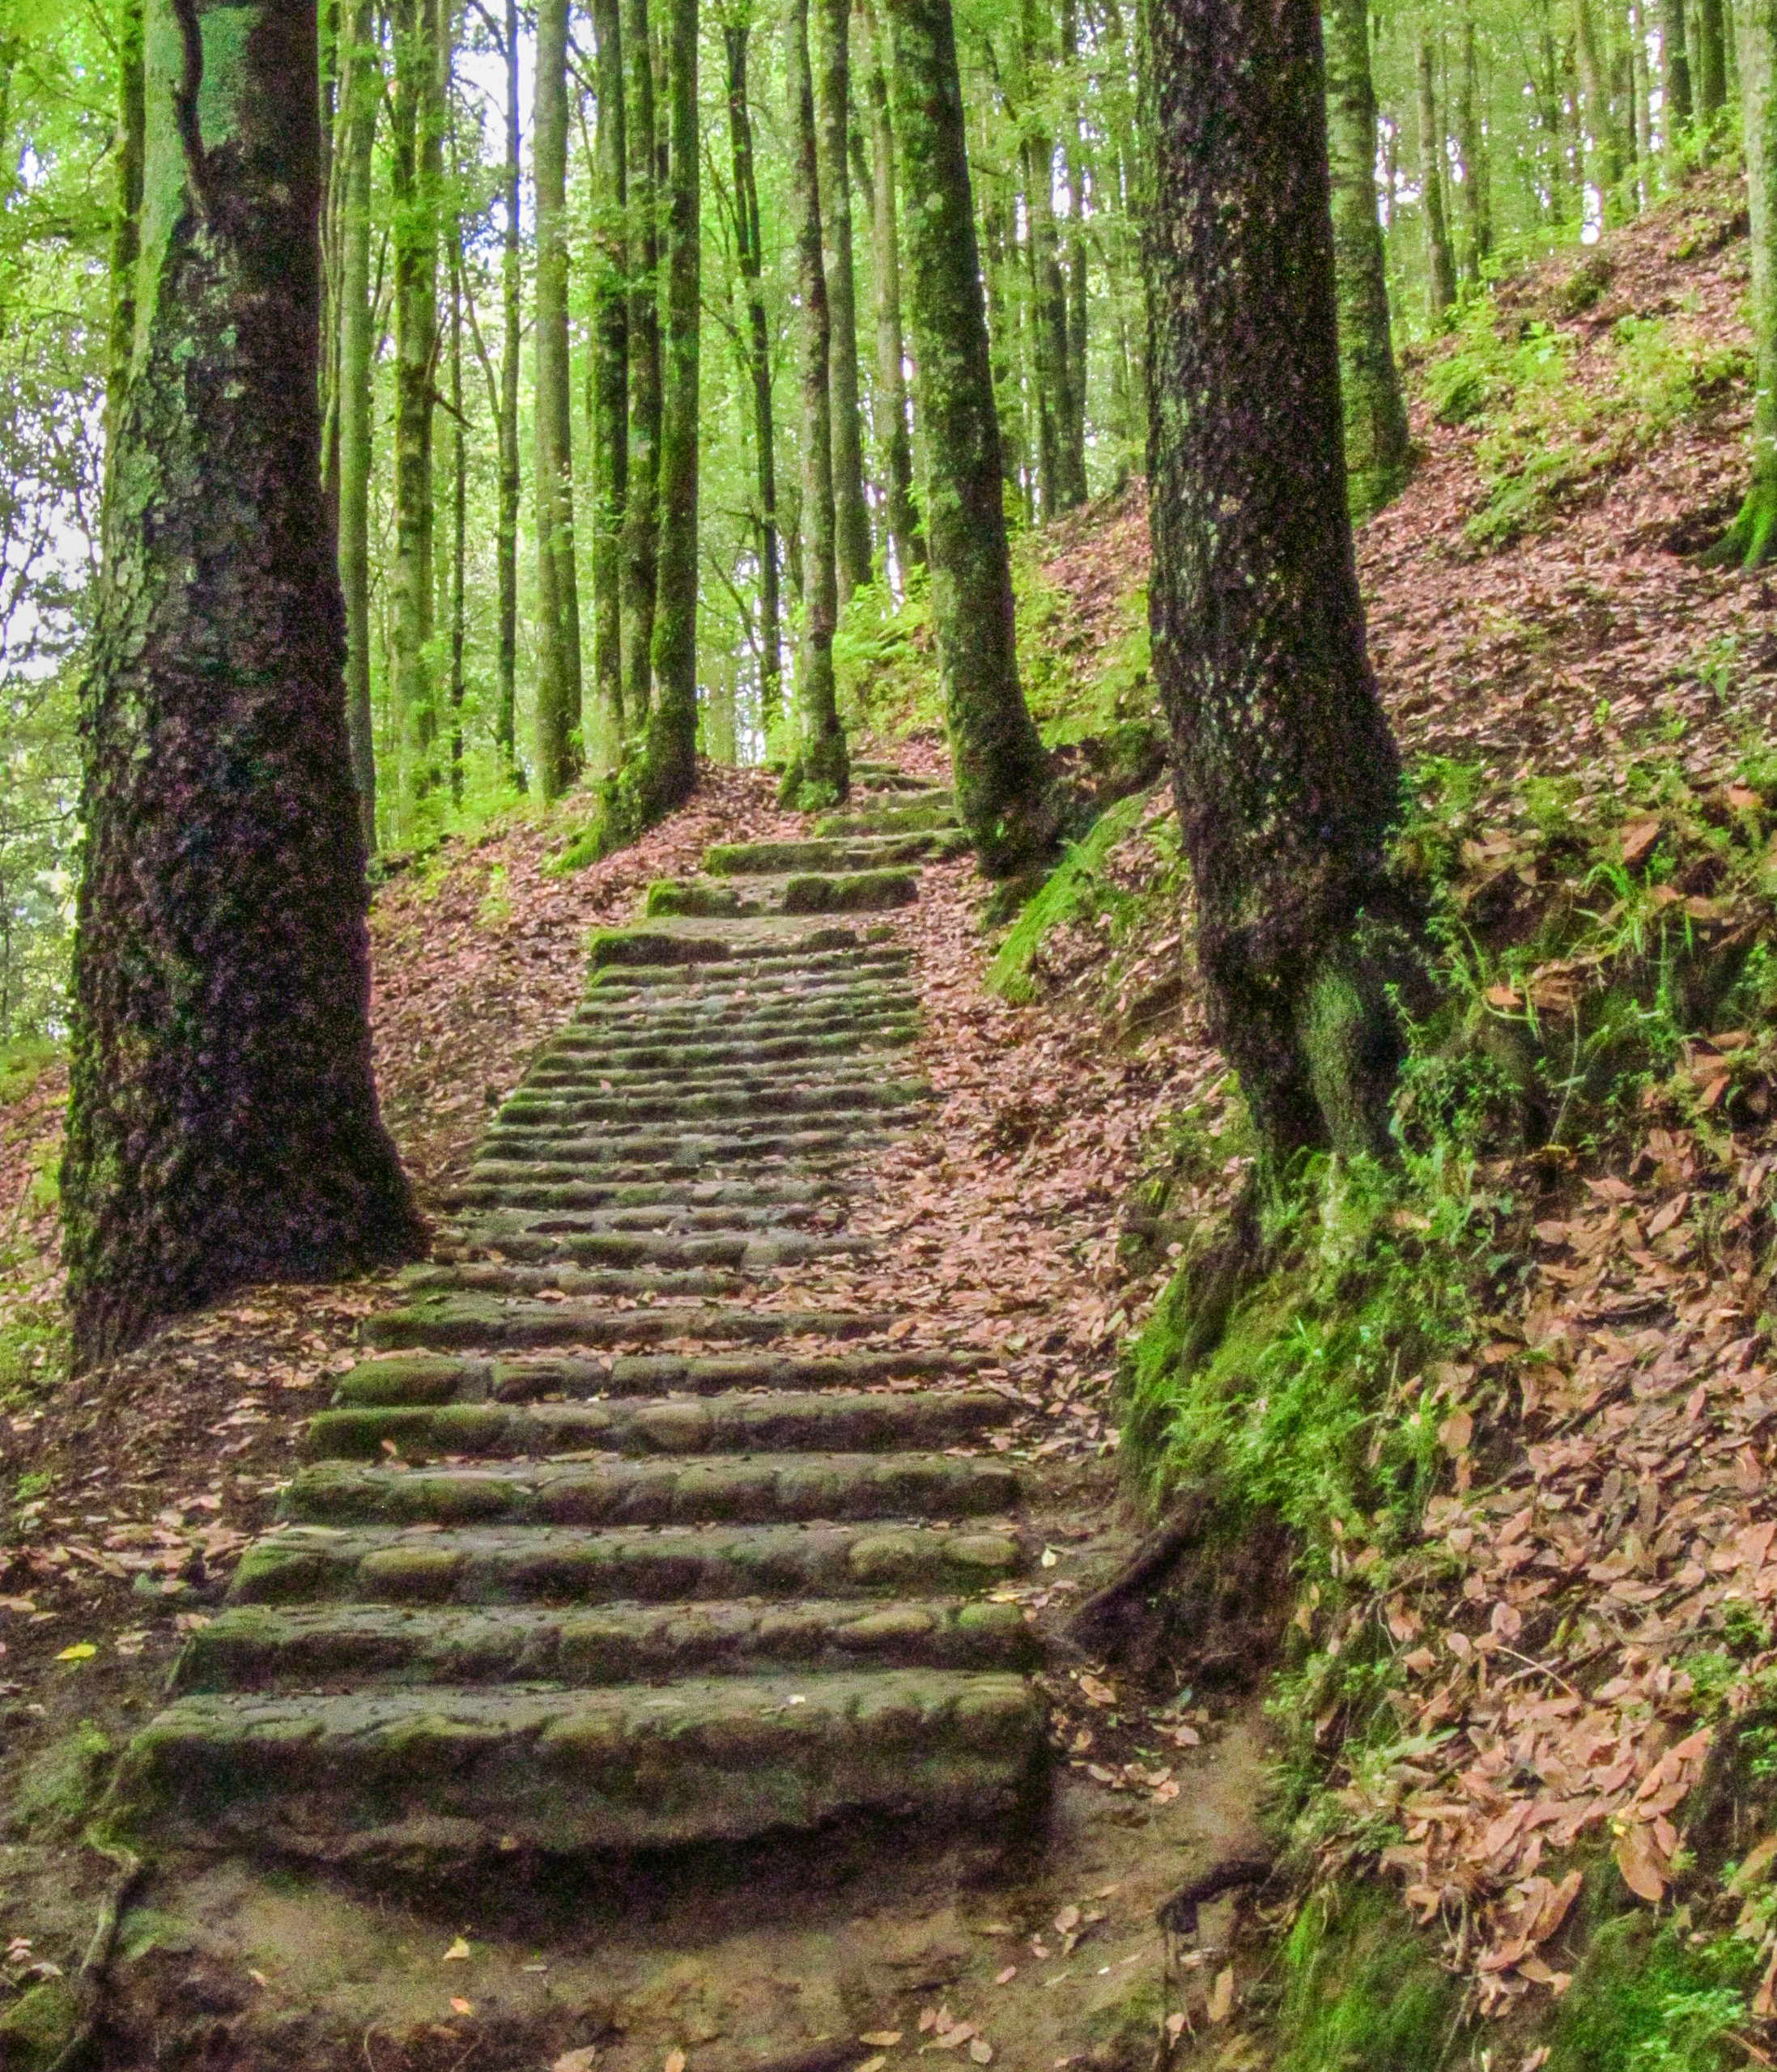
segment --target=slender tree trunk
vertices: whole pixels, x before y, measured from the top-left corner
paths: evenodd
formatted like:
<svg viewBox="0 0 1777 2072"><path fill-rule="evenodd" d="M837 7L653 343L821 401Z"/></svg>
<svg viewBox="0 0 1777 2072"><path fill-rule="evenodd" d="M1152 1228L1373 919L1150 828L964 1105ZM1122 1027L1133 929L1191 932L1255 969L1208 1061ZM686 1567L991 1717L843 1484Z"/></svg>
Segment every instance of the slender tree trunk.
<svg viewBox="0 0 1777 2072"><path fill-rule="evenodd" d="M1750 485L1733 525L1705 558L1715 565L1762 566L1777 552L1777 0L1739 0L1737 40L1747 174L1755 383Z"/></svg>
<svg viewBox="0 0 1777 2072"><path fill-rule="evenodd" d="M1154 354L1150 424L1151 626L1155 678L1171 724L1175 792L1196 890L1199 951L1214 1038L1234 1061L1272 1174L1280 1178L1300 1150L1380 1151L1386 1146L1397 1038L1363 928L1390 906L1385 844L1396 808L1399 764L1368 663L1344 485L1319 10L1312 0L1253 7L1234 0L1175 0L1147 11L1149 140L1155 163L1146 239Z"/></svg>
<svg viewBox="0 0 1777 2072"><path fill-rule="evenodd" d="M139 322L117 436L83 728L83 859L74 955L70 1105L61 1189L75 1365L83 1369L133 1344L158 1320L257 1280L321 1278L414 1254L423 1237L391 1143L379 1122L372 1074L366 892L343 720L342 603L320 486L318 91L316 9L283 0L245 0L226 40L189 35L198 19L179 0L148 0L144 210L157 235L138 264Z"/></svg>
<svg viewBox="0 0 1777 2072"><path fill-rule="evenodd" d="M763 251L747 80L747 65L751 23L750 6L724 23L728 95L734 180L738 256L746 308L743 343L752 401L758 510L756 528L760 594L760 726L767 736L777 721L781 698L781 614L770 337L763 290Z"/></svg>
<svg viewBox="0 0 1777 2072"><path fill-rule="evenodd" d="M627 142L620 0L593 0L598 93L595 210L593 366L595 496L593 563L595 684L612 768L620 761L626 731L624 677L621 643L623 531L628 474Z"/></svg>
<svg viewBox="0 0 1777 2072"><path fill-rule="evenodd" d="M1060 261L1052 196L1054 148L1052 138L1041 124L1032 121L1027 130L1024 156L1026 196L1036 347L1039 440L1045 519L1051 518L1084 502L1083 455L1075 456L1069 435L1073 414L1070 391L1066 291ZM1034 0L1024 0L1022 28L1023 87L1027 100L1035 93L1040 66L1049 53L1039 49Z"/></svg>
<svg viewBox="0 0 1777 2072"><path fill-rule="evenodd" d="M652 649L657 598L658 550L658 496L661 401L658 257L658 222L653 50L648 0L623 0L623 35L628 83L626 102L627 189L631 219L628 251L631 290L627 320L629 424L622 576L623 604L622 648L626 663L625 720L632 731L645 724L652 698Z"/></svg>
<svg viewBox="0 0 1777 2072"><path fill-rule="evenodd" d="M1649 75L1647 53L1647 0L1630 0L1630 87L1638 178L1637 189L1638 207L1643 210L1652 206L1655 197L1654 159L1652 152Z"/></svg>
<svg viewBox="0 0 1777 2072"><path fill-rule="evenodd" d="M1456 299L1455 271L1444 209L1443 132L1438 117L1431 42L1428 36L1420 35L1417 49L1417 101L1419 131L1419 165L1426 244L1428 316L1434 328L1439 328Z"/></svg>
<svg viewBox="0 0 1777 2072"><path fill-rule="evenodd" d="M652 657L655 695L649 715L645 751L645 817L655 818L688 796L695 783L699 475L699 214L697 0L669 0L667 44L668 164L665 354L658 491L660 508L657 589Z"/></svg>
<svg viewBox="0 0 1777 2072"><path fill-rule="evenodd" d="M1726 57L1723 0L1698 0L1695 98L1697 121L1709 153L1713 151L1719 142L1722 115L1727 103Z"/></svg>
<svg viewBox="0 0 1777 2072"><path fill-rule="evenodd" d="M1069 418L1065 431L1071 468L1075 473L1080 499L1086 496L1086 431L1089 348L1088 344L1089 279L1086 215L1087 160L1078 83L1078 34L1074 0L1063 0L1061 9L1061 51L1069 108L1065 155L1070 199L1065 261Z"/></svg>
<svg viewBox="0 0 1777 2072"><path fill-rule="evenodd" d="M338 413L339 448L338 563L345 609L346 650L345 686L347 733L362 840L368 854L376 848L376 764L371 693L370 538L374 329L371 274L372 190L375 134L383 95L384 72L372 0L355 0L350 22L351 44L342 87L346 122L340 155L341 199L338 316L340 342Z"/></svg>
<svg viewBox="0 0 1777 2072"><path fill-rule="evenodd" d="M792 139L792 209L797 246L805 583L796 673L795 747L780 791L780 803L810 811L844 798L849 784L848 755L837 711L831 649L839 609L835 502L832 468L831 333L819 176L818 125L810 62L807 0L789 0L785 13L786 82Z"/></svg>
<svg viewBox="0 0 1777 2072"><path fill-rule="evenodd" d="M465 664L466 638L467 447L462 376L464 261L462 225L460 214L453 214L451 250L450 369L453 452L452 552L450 580L450 670L449 698L450 713L450 790L453 805L462 803L464 743L462 719L466 691ZM453 122L453 185L461 192L455 158Z"/></svg>
<svg viewBox="0 0 1777 2072"><path fill-rule="evenodd" d="M1574 0L1575 27L1587 143L1586 169L1599 194L1604 223L1614 223L1620 214L1618 189L1623 174L1615 117L1611 102L1608 69L1598 36L1591 0Z"/></svg>
<svg viewBox="0 0 1777 2072"><path fill-rule="evenodd" d="M869 42L866 91L870 112L873 235L874 262L878 437L884 463L887 531L903 580L911 568L925 564L927 552L913 494L912 448L908 431L894 138L887 83L880 45L880 30L873 7L861 14Z"/></svg>
<svg viewBox="0 0 1777 2072"><path fill-rule="evenodd" d="M396 346L393 698L402 732L402 779L406 808L423 809L438 781L436 692L429 649L435 622L434 402L439 339L437 302L442 176L442 107L438 89L440 45L440 0L394 0L394 289Z"/></svg>
<svg viewBox="0 0 1777 2072"><path fill-rule="evenodd" d="M495 740L502 766L522 788L524 779L517 750L516 707L518 524L521 491L519 419L521 286L520 80L517 0L507 0L504 22L506 70L506 158L504 168L502 273L504 335L499 402L499 466L496 546L499 612Z"/></svg>
<svg viewBox="0 0 1777 2072"><path fill-rule="evenodd" d="M1461 70L1457 96L1456 129L1463 170L1462 197L1465 233L1460 261L1460 278L1471 287L1479 287L1490 240L1487 202L1487 151L1478 110L1479 76L1475 24L1471 7L1463 20ZM1329 80L1334 62L1331 42L1327 51ZM1336 159L1338 146L1331 146Z"/></svg>
<svg viewBox="0 0 1777 2072"><path fill-rule="evenodd" d="M539 784L545 799L557 797L578 775L582 763L580 653L573 514L565 193L568 142L566 71L568 0L538 0L534 149L537 219L534 419L538 580L537 720Z"/></svg>
<svg viewBox="0 0 1777 2072"><path fill-rule="evenodd" d="M1685 0L1660 0L1663 98L1661 122L1663 144L1668 163L1669 179L1674 176L1690 133L1693 116L1692 85L1686 38Z"/></svg>
<svg viewBox="0 0 1777 2072"><path fill-rule="evenodd" d="M1332 0L1327 15L1326 96L1345 444L1352 517L1362 520L1393 498L1405 483L1409 465L1409 431L1391 342L1384 247L1375 204L1375 113L1369 46L1369 0Z"/></svg>
<svg viewBox="0 0 1777 2072"><path fill-rule="evenodd" d="M950 0L886 0L891 39L894 121L903 164L907 275L913 334L917 410L925 427L933 609L959 815L988 872L1007 875L1053 851L1063 808L1019 684L1001 483L1001 457Z"/></svg>
<svg viewBox="0 0 1777 2072"><path fill-rule="evenodd" d="M829 371L837 561L840 602L870 580L872 552L870 516L865 490L856 325L856 295L848 151L849 109L849 0L811 0L812 49L819 189L818 208L824 241L823 258L832 338Z"/></svg>

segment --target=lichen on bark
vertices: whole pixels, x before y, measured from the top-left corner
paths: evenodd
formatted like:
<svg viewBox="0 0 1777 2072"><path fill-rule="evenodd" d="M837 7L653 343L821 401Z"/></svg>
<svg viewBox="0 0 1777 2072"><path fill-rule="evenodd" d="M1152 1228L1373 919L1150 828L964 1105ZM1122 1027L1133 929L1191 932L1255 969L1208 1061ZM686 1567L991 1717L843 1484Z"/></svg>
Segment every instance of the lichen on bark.
<svg viewBox="0 0 1777 2072"><path fill-rule="evenodd" d="M147 0L143 227L130 373L117 421L103 571L83 716L84 847L74 957L70 1106L62 1190L75 1361L87 1365L136 1341L153 1323L247 1281L318 1276L412 1255L423 1237L393 1146L378 1119L371 1068L365 877L345 728L343 613L319 473L318 74L315 9L295 0L196 7L206 74L198 101L202 192L179 120L185 50L175 0Z"/></svg>

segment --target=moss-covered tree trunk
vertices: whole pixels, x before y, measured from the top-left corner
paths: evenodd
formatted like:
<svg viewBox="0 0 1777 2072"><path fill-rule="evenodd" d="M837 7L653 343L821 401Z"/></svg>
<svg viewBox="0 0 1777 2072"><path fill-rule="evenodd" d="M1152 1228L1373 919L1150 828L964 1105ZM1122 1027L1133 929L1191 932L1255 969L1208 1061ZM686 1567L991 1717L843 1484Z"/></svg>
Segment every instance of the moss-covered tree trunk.
<svg viewBox="0 0 1777 2072"><path fill-rule="evenodd" d="M1061 803L1019 684L1002 490L1000 429L994 398L950 0L886 0L892 50L891 88L895 125L902 160L905 252L919 414L924 427L933 608L959 812L987 871L1004 876L1052 853L1060 834Z"/></svg>
<svg viewBox="0 0 1777 2072"><path fill-rule="evenodd" d="M1669 176L1676 171L1690 133L1693 113L1691 73L1687 48L1685 0L1660 0L1663 102L1661 117L1663 141Z"/></svg>
<svg viewBox="0 0 1777 2072"><path fill-rule="evenodd" d="M376 770L371 695L370 507L372 450L372 359L374 349L371 265L372 179L375 132L383 96L384 75L372 0L358 0L351 12L342 89L344 128L340 163L338 444L338 563L346 617L346 707L349 745L363 840L368 853L376 847Z"/></svg>
<svg viewBox="0 0 1777 2072"><path fill-rule="evenodd" d="M767 735L778 720L781 694L781 614L771 338L764 299L763 247L747 76L751 20L750 2L724 22L731 147L733 165L738 261L746 308L743 344L751 397L758 515L755 521L759 571L759 723Z"/></svg>
<svg viewBox="0 0 1777 2072"><path fill-rule="evenodd" d="M1346 456L1353 518L1365 519L1396 495L1406 481L1410 452L1409 426L1392 346L1384 243L1377 210L1375 168L1376 117L1369 43L1369 0L1332 0L1325 15L1328 129Z"/></svg>
<svg viewBox="0 0 1777 2072"><path fill-rule="evenodd" d="M1082 502L1086 495L1086 440L1089 350L1089 265L1086 224L1086 197L1090 161L1083 123L1079 81L1078 23L1074 0L1063 0L1060 11L1061 47L1068 114L1064 142L1069 201L1065 268L1067 302L1068 418L1065 431L1071 464L1078 467L1078 487Z"/></svg>
<svg viewBox="0 0 1777 2072"><path fill-rule="evenodd" d="M1385 1145L1398 1045L1369 935L1393 910L1384 849L1397 803L1399 766L1368 662L1345 490L1320 15L1311 0L1174 0L1146 11L1147 137L1154 162L1145 240L1150 297L1150 619L1155 678L1171 722L1175 791L1197 901L1199 953L1214 1034L1235 1064L1273 1174L1305 1149L1371 1151Z"/></svg>
<svg viewBox="0 0 1777 2072"><path fill-rule="evenodd" d="M699 467L700 231L699 210L697 0L669 0L666 36L668 140L666 193L665 323L659 474L658 571L652 656L654 694L644 744L646 817L655 818L688 796L695 782Z"/></svg>
<svg viewBox="0 0 1777 2072"><path fill-rule="evenodd" d="M1420 179L1426 248L1427 313L1433 328L1440 328L1456 298L1455 270L1444 203L1444 140L1436 101L1433 51L1430 37L1422 33L1415 51Z"/></svg>
<svg viewBox="0 0 1777 2072"><path fill-rule="evenodd" d="M841 602L870 580L872 554L871 520L865 487L859 385L852 227L848 157L850 106L849 0L812 0L812 45L823 256L831 335L829 369L837 566Z"/></svg>
<svg viewBox="0 0 1777 2072"><path fill-rule="evenodd" d="M503 350L498 405L498 475L496 532L498 602L495 741L503 769L521 784L522 773L517 751L516 710L518 523L521 491L519 418L521 307L520 71L517 0L507 0L504 23L506 154L503 172L502 298Z"/></svg>
<svg viewBox="0 0 1777 2072"><path fill-rule="evenodd" d="M545 799L554 799L578 775L581 765L581 666L572 489L566 215L568 0L538 0L534 138L536 231L534 428L538 557L537 754L540 788Z"/></svg>
<svg viewBox="0 0 1777 2072"><path fill-rule="evenodd" d="M624 0L623 31L627 83L626 123L628 160L627 189L630 207L628 256L631 291L627 321L629 425L623 556L623 650L626 667L625 724L633 730L645 722L652 697L652 650L657 583L658 494L661 397L659 299L657 156L653 60L648 0Z"/></svg>
<svg viewBox="0 0 1777 2072"><path fill-rule="evenodd" d="M1460 264L1460 275L1470 286L1478 287L1491 252L1490 168L1488 136L1480 117L1480 79L1476 25L1471 6L1465 12L1463 23L1461 68L1457 100L1456 132L1463 170L1462 198L1465 233ZM1333 149L1336 195L1338 179L1337 148ZM1329 81L1333 63L1330 40L1328 49Z"/></svg>
<svg viewBox="0 0 1777 2072"><path fill-rule="evenodd" d="M1705 558L1715 565L1762 566L1777 547L1777 0L1738 0L1737 36L1750 227L1751 289L1755 378L1750 484L1736 521Z"/></svg>
<svg viewBox="0 0 1777 2072"><path fill-rule="evenodd" d="M1719 140L1728 94L1724 0L1698 0L1694 96L1697 126L1704 140L1706 151L1712 151ZM1744 60L1742 91L1744 96Z"/></svg>
<svg viewBox="0 0 1777 2072"><path fill-rule="evenodd" d="M137 319L136 279L140 248L146 132L143 0L123 0L118 19L119 121L115 147L113 217L110 264L112 297L107 368L106 434L108 458L115 449L118 417L127 385ZM9 92L13 53L4 53Z"/></svg>
<svg viewBox="0 0 1777 2072"><path fill-rule="evenodd" d="M912 446L908 430L894 138L887 83L880 42L880 29L874 8L866 8L861 16L868 40L866 92L870 116L872 233L877 338L878 436L884 467L886 529L901 575L926 561L926 549L913 492Z"/></svg>
<svg viewBox="0 0 1777 2072"><path fill-rule="evenodd" d="M74 959L70 1106L61 1191L75 1360L83 1367L129 1346L155 1323L242 1283L325 1276L412 1255L422 1236L393 1147L378 1119L371 1068L365 881L344 721L342 605L320 485L317 56L316 9L300 0L198 7L194 0L147 0L144 234L130 376L119 406L96 627L84 696L83 854Z"/></svg>
<svg viewBox="0 0 1777 2072"><path fill-rule="evenodd" d="M831 417L831 332L818 170L818 117L810 68L808 28L809 0L789 0L784 15L785 73L791 146L792 199L798 301L798 384L801 405L801 504L805 577L795 682L795 745L780 795L783 803L810 810L843 798L849 785L849 755L837 711L832 652L839 605Z"/></svg>
<svg viewBox="0 0 1777 2072"><path fill-rule="evenodd" d="M1621 213L1619 189L1623 168L1618 121L1610 87L1610 76L1605 47L1601 41L1591 0L1573 0L1575 45L1582 92L1587 173L1599 193L1603 218L1607 225L1618 220Z"/></svg>
<svg viewBox="0 0 1777 2072"><path fill-rule="evenodd" d="M627 486L627 158L620 0L593 0L592 13L597 48L597 118L593 249L593 439L595 473L593 554L594 677L610 766L619 762L626 730L622 643L622 534Z"/></svg>
<svg viewBox="0 0 1777 2072"><path fill-rule="evenodd" d="M437 293L443 176L440 0L393 0L395 87L393 99L393 282L395 353L393 626L391 660L394 700L402 731L401 785L408 812L423 809L437 783L438 701L429 648L436 618L434 431L438 328Z"/></svg>

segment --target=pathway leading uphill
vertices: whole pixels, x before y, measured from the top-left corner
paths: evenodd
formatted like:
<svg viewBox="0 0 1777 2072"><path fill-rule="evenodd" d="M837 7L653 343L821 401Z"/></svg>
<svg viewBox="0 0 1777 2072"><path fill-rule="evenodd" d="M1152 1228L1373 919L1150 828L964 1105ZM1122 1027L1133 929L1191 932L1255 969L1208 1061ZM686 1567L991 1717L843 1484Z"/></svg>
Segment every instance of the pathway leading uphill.
<svg viewBox="0 0 1777 2072"><path fill-rule="evenodd" d="M880 915L917 898L920 862L960 845L948 796L882 765L861 767L862 808L818 823L812 839L714 848L701 877L654 887L641 923L596 940L587 998L495 1120L432 1263L410 1275L410 1304L369 1320L367 1355L314 1423L277 1526L246 1553L222 1612L189 1641L168 1704L131 1750L125 1795L167 1833L377 1867L463 1866L521 1849L559 1858L753 1841L857 1818L1012 1833L1039 1817L1048 1783L1042 1704L1027 1680L1036 1644L1009 1588L1041 1549L1020 1526L1018 1470L992 1443L1020 1406L976 1377L983 1357L892 1332L894 1316L797 1309L782 1271L863 1249L847 1232L848 1204L925 1095L904 1068L917 1015L907 957Z"/></svg>

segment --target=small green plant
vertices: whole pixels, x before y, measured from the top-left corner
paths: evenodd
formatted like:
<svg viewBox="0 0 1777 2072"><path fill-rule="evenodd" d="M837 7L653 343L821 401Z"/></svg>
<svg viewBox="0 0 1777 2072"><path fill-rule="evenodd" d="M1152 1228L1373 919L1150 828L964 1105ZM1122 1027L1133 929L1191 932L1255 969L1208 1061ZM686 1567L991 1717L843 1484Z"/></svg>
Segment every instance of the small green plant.
<svg viewBox="0 0 1777 2072"><path fill-rule="evenodd" d="M1009 1000L1021 1002L1033 998L1032 966L1046 936L1055 928L1094 911L1102 889L1099 873L1111 850L1138 826L1147 802L1144 794L1119 801L1097 820L1081 842L1069 845L1063 858L1027 905L997 952L986 976L988 987Z"/></svg>
<svg viewBox="0 0 1777 2072"><path fill-rule="evenodd" d="M1758 1946L1729 1936L1711 1938L1692 1934L1685 1915L1656 1926L1646 1914L1639 1913L1605 1922L1592 1938L1586 1958L1561 2008L1551 2040L1549 2072L1717 2072L1745 2058L1732 2044L1732 2034L1745 2018L1745 1994L1758 1970Z"/></svg>

